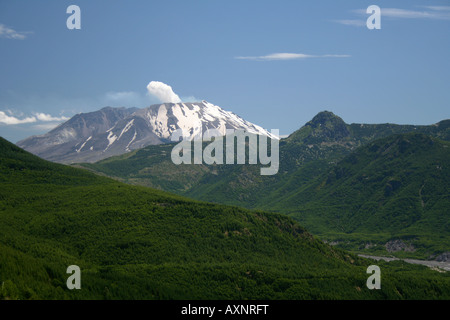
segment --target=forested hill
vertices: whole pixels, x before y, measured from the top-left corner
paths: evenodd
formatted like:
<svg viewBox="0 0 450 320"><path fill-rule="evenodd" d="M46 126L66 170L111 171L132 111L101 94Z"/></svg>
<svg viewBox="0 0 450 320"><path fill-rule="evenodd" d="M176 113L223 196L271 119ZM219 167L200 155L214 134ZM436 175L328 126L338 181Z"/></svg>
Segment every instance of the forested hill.
<svg viewBox="0 0 450 320"><path fill-rule="evenodd" d="M358 149L339 162L329 170L300 189L285 193L269 206L271 210L278 210L293 216L312 232L330 240L344 242L355 240L354 248L361 247L385 255L393 252L386 252L385 247L390 241L401 241L403 246L400 250L428 260L450 250L450 221L449 217L450 199L450 143L419 133L397 134L374 141Z"/></svg>
<svg viewBox="0 0 450 320"><path fill-rule="evenodd" d="M294 220L285 216L193 201L151 189L127 185L77 169L43 161L0 138L0 278L2 299L329 299L333 298L354 299L411 299L450 298L449 276L428 269L397 263L384 266L383 290L369 291L365 286L367 277L366 268L372 261L361 259L316 240ZM72 264L81 268L81 289L71 291L66 288L67 268Z"/></svg>

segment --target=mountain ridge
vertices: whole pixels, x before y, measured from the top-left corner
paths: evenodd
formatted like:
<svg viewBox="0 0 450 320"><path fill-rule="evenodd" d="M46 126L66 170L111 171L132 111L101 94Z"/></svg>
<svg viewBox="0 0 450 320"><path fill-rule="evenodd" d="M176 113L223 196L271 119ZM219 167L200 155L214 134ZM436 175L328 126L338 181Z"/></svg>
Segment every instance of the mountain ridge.
<svg viewBox="0 0 450 320"><path fill-rule="evenodd" d="M392 254L388 244L396 240L402 243L403 249L395 250L398 256L415 256L426 259L447 252L450 246L448 211L449 205L450 143L421 133L412 133L394 135L379 139L357 149L320 176L290 194L286 194L270 207L270 210L281 211L295 218L315 234L323 239L342 244L343 248L351 249L358 252L371 252L383 255ZM268 205L260 207L269 209Z"/></svg>
<svg viewBox="0 0 450 320"><path fill-rule="evenodd" d="M371 141L394 134L410 132L421 132L445 140L450 140L450 120L444 120L434 125L424 126L385 124L345 124L344 134L341 132L333 136L319 127L320 121L314 124L317 130L313 130L311 120L301 128L279 142L280 156L280 166L279 173L272 177L264 177L267 184L284 184L293 176L303 175L312 176L341 159L357 148ZM158 182L149 176L146 178L146 172L152 172L158 168L158 181L162 181L166 176L163 165L170 168L169 172L178 172L177 176L181 177L185 174L195 171L195 180L200 182L199 178L206 174L204 183L210 186L212 181L220 179L220 175L210 173L217 170L236 174L245 170L247 176L250 172L253 181L260 181L257 166L228 166L211 166L201 165L193 167L188 165L182 165L176 166L171 163L170 157L171 145L162 145L160 146L151 146L137 150L132 153L106 159L86 167L120 178L132 178L134 183L139 183L140 178L145 186L150 181ZM185 188L179 189L169 187L168 191L179 193L185 192ZM122 175L115 170L122 171L119 167L123 168L128 167L126 175ZM338 117L337 122L341 131L343 120ZM227 204L246 205L245 203L231 201ZM150 184L156 188L166 188L155 184ZM193 192L188 192L187 195L197 197ZM337 117L331 113L325 113L329 117ZM215 195L222 193L216 189ZM207 201L215 201L210 196ZM152 161L145 164L151 157ZM249 189L241 191L248 193ZM306 173L304 168L309 168ZM171 179L176 176L167 177Z"/></svg>
<svg viewBox="0 0 450 320"><path fill-rule="evenodd" d="M260 177L258 165L211 166L205 165L174 165L169 158L172 145L150 146L122 156L109 158L94 164L82 164L82 166L99 173L107 175L128 183L148 186L172 192L200 200L280 212L291 215L303 223L307 224L315 234L323 234L332 230L328 227L324 229L316 228L300 217L302 199L309 200L314 198L314 192L309 195L301 192L323 175L327 174L344 159L370 143L403 134L420 134L444 140L449 138L449 120L444 120L429 126L400 125L390 124L345 124L342 119L327 111L317 116L287 138L280 140L280 169L278 174L270 177ZM408 169L408 163L403 163L404 169ZM421 251L422 258L426 251ZM387 242L390 238L384 235ZM333 133L334 127L338 131ZM304 194L300 198L297 194Z"/></svg>

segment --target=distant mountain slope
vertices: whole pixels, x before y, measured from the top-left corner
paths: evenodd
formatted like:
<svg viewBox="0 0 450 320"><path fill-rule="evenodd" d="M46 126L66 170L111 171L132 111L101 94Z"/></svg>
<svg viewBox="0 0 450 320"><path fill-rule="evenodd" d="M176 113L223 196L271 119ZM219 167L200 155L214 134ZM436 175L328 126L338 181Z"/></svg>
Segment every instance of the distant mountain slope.
<svg viewBox="0 0 450 320"><path fill-rule="evenodd" d="M307 205L313 207L313 199L316 206L326 203L330 195L326 194L320 199L310 186L321 183L342 159L377 139L390 137L394 134L411 133L420 133L448 140L450 136L450 120L442 121L435 125L422 126L384 124L347 124L340 118L329 112L322 112L300 129L287 138L280 141L280 169L278 174L273 176L261 176L258 165L174 165L169 157L173 145L150 146L122 156L109 158L94 164L82 164L93 171L111 176L128 183L149 186L191 197L197 199L252 208L258 208L290 214L304 223L315 233L324 236L325 231L329 240L337 237L335 233L346 232L372 232L380 236L381 229L364 230L339 227L325 214L320 221L313 209L309 210ZM411 252L412 256L428 257L427 253L449 250L435 237L427 246L427 250ZM403 234L404 226L395 225L395 232L385 232L380 239L384 244L394 237ZM410 171L416 175L425 174L416 167L411 167L409 161L399 164L397 170ZM367 206L365 198L352 199L354 206L363 208ZM431 152L422 155L421 161L430 162L435 155ZM358 240L358 244L350 248L355 250L363 241ZM424 233L429 235L433 232L429 227ZM427 240L424 236L420 242L424 244ZM358 187L363 189L367 186L363 184ZM419 138L412 143L420 143Z"/></svg>
<svg viewBox="0 0 450 320"><path fill-rule="evenodd" d="M415 246L410 248L426 257L449 251L450 245L450 143L423 134L411 133L391 136L370 143L358 149L346 157L330 170L294 192L286 193L270 205L265 206L266 209L277 210L291 214L315 234L332 234L343 241L354 238L350 234L365 234L367 239L360 239L359 244L371 246L376 242L382 248L388 240L403 239Z"/></svg>
<svg viewBox="0 0 450 320"><path fill-rule="evenodd" d="M295 192L307 182L324 172L357 148L375 139L385 137L395 133L420 132L446 140L450 140L450 120L442 121L436 125L422 126L383 124L347 124L333 113L324 111L320 113L300 129L287 138L280 141L280 167L277 175L261 177L258 165L173 165L170 156L173 145L150 146L118 157L114 157L92 164L82 165L98 172L108 175L129 183L143 185L177 193L198 199L247 207L269 206L281 197Z"/></svg>
<svg viewBox="0 0 450 320"><path fill-rule="evenodd" d="M243 119L231 112L225 110L206 101L192 103L167 103L155 105L143 109L105 108L95 112L77 115L63 124L44 135L31 137L17 143L17 145L47 160L63 163L88 162L94 162L111 156L123 154L150 145L156 145L170 142L171 135L176 130L183 130L184 135L193 136L204 133L207 129L216 129L224 136L227 129L241 129L253 133L272 137L271 133L264 129Z"/></svg>
<svg viewBox="0 0 450 320"><path fill-rule="evenodd" d="M74 156L81 161L86 161L84 156L85 147L89 150L95 140L91 138L104 134L121 120L129 116L138 109L115 108L107 107L98 111L78 114L46 134L38 136L33 136L18 142L18 146L32 153L40 156L52 161L60 162L64 162ZM85 142L91 140L91 144L88 148ZM104 150L106 146L98 147L97 148Z"/></svg>
<svg viewBox="0 0 450 320"><path fill-rule="evenodd" d="M444 120L436 124L419 126L415 125L381 124L347 124L339 117L328 111L325 111L318 114L310 121L289 136L285 141L287 156L284 162L286 167L293 166L312 160L316 160L320 159L328 161L338 159L359 147L377 139L389 136L393 134L398 134L412 132L418 132L433 136L448 141L450 140L450 120Z"/></svg>
<svg viewBox="0 0 450 320"><path fill-rule="evenodd" d="M0 283L0 299L322 299L341 298L358 299L421 298L425 287L429 289L427 298L450 298L450 291L444 286L450 279L424 268L406 267L410 273L404 276L397 275L383 283L383 291L376 292L364 289L367 265L372 263L326 245L315 239L292 219L286 216L198 202L150 189L126 185L82 170L41 160L0 138ZM65 285L67 277L66 270L69 265L78 265L81 269L82 290L68 290ZM431 285L426 281L442 281L442 286ZM395 272L396 266L387 266L387 270ZM402 281L403 277L408 277L409 281ZM403 295L396 293L399 287Z"/></svg>

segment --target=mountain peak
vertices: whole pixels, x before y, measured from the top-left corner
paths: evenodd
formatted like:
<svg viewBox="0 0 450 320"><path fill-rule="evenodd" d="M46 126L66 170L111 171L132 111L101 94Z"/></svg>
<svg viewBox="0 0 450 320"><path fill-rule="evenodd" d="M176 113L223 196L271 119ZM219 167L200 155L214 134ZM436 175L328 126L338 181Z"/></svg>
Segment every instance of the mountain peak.
<svg viewBox="0 0 450 320"><path fill-rule="evenodd" d="M302 137L307 139L310 143L315 142L313 143L328 141L336 141L344 139L348 137L350 133L348 126L341 118L337 116L333 113L329 111L322 111L315 116L312 120L306 123L304 127L299 130L304 131L307 135L302 134Z"/></svg>
<svg viewBox="0 0 450 320"><path fill-rule="evenodd" d="M333 112L327 111L326 110L318 113L308 124L316 126L318 125L322 125L333 124L333 125L340 124L344 124L345 126L345 122L340 117L336 116Z"/></svg>
<svg viewBox="0 0 450 320"><path fill-rule="evenodd" d="M351 134L349 130L349 126L339 117L332 112L328 111L321 111L311 120L298 130L289 136L290 140L310 145L313 144L319 144L325 142L335 142L347 139Z"/></svg>

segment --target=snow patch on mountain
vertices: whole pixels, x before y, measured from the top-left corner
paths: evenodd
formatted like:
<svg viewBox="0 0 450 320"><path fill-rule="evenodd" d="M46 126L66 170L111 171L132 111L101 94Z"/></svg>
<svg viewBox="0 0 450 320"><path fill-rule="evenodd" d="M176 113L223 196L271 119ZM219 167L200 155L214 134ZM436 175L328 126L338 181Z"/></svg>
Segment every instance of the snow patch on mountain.
<svg viewBox="0 0 450 320"><path fill-rule="evenodd" d="M149 110L147 114L147 118L154 131L157 135L161 137L167 138L171 135L170 134L167 127L168 116L167 115L167 110L166 106L163 104L159 107L157 115L153 115L151 111Z"/></svg>
<svg viewBox="0 0 450 320"><path fill-rule="evenodd" d="M125 133L133 126L134 120L133 118L132 120L128 122L126 126L124 127L119 136L117 140L121 140L120 139L124 133Z"/></svg>
<svg viewBox="0 0 450 320"><path fill-rule="evenodd" d="M125 149L128 153L129 152L132 150L129 149L130 145L134 142L137 136L137 133L135 129L134 135L133 137L127 145Z"/></svg>
<svg viewBox="0 0 450 320"><path fill-rule="evenodd" d="M90 136L81 146L80 148L75 151L78 153L84 148L84 147L88 141L92 139L92 136Z"/></svg>
<svg viewBox="0 0 450 320"><path fill-rule="evenodd" d="M178 128L182 130L184 135L196 136L200 134L203 122L202 121L199 113L200 107L196 105L192 104L192 110L186 104L182 103L183 104L176 104L172 107L172 111L173 115L177 120L177 124Z"/></svg>
<svg viewBox="0 0 450 320"><path fill-rule="evenodd" d="M114 135L112 131L109 131L109 133L107 137L108 141L109 142L107 146L104 150L105 153L109 147L117 140L117 136Z"/></svg>

